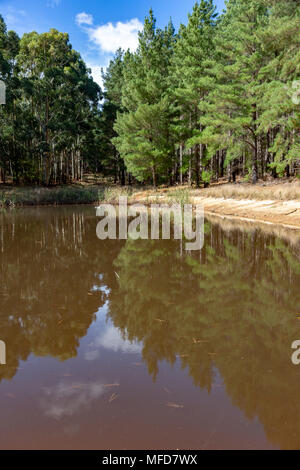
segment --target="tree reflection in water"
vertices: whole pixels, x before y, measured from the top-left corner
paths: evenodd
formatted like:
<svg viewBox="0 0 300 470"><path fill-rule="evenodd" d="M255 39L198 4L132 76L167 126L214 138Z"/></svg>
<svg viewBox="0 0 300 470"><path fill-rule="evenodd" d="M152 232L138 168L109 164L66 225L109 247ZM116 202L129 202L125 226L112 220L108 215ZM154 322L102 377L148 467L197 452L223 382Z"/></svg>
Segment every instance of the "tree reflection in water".
<svg viewBox="0 0 300 470"><path fill-rule="evenodd" d="M259 231L224 230L217 224L207 223L204 249L200 252L185 253L179 241L99 241L96 236L96 219L93 208L69 208L63 209L45 209L1 214L0 230L1 276L0 301L0 337L10 347L6 366L0 369L0 379L10 379L16 374L20 360L25 360L30 354L55 357L63 361L76 355L80 339L86 335L98 309L108 301L108 315L125 340L142 343L142 356L150 375L155 379L159 371L159 362L166 361L173 365L178 359L183 369L187 369L194 384L211 392L216 368L220 372L227 392L233 403L241 409L249 419L258 416L270 441L282 448L300 448L300 406L298 400L300 369L291 364L291 343L300 338L299 317L300 294L299 287L300 275L299 248L271 235L265 235Z"/></svg>

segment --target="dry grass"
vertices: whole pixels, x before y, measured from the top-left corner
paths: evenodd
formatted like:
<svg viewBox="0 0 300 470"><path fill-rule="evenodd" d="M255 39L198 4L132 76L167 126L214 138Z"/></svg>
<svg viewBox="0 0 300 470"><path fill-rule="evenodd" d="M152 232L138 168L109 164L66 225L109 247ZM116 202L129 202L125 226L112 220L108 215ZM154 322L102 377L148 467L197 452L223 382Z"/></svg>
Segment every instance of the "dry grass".
<svg viewBox="0 0 300 470"><path fill-rule="evenodd" d="M169 188L161 188L154 190L147 187L142 187L127 186L121 187L117 186L93 185L88 184L82 185L73 185L54 188L30 187L18 187L0 186L0 207L5 207L17 205L42 205L47 204L51 205L66 204L86 204L97 203L104 201L108 203L117 204L120 196L127 196L129 201L133 202L154 203L174 203L185 204L189 202L191 197L197 196L202 197L220 198L242 200L274 200L283 201L300 200L300 181L280 181L268 183L259 183L254 186L248 183L224 184L218 184L206 189L193 189L186 186Z"/></svg>
<svg viewBox="0 0 300 470"><path fill-rule="evenodd" d="M134 193L138 191L138 190L131 186L127 186L121 187L117 186L113 186L111 187L107 187L104 191L104 201L107 203L115 204L119 202L119 197L124 196L128 198L130 198Z"/></svg>
<svg viewBox="0 0 300 470"><path fill-rule="evenodd" d="M190 188L186 187L187 188L179 188L168 192L168 202L171 204L175 202L178 204L182 205L182 206L189 203L190 201L191 192Z"/></svg>
<svg viewBox="0 0 300 470"><path fill-rule="evenodd" d="M266 185L261 184L253 185L245 183L241 184L226 184L202 190L197 192L197 195L205 197L209 197L242 200L242 199L257 200L278 200L282 201L289 200L300 200L300 181L290 182Z"/></svg>

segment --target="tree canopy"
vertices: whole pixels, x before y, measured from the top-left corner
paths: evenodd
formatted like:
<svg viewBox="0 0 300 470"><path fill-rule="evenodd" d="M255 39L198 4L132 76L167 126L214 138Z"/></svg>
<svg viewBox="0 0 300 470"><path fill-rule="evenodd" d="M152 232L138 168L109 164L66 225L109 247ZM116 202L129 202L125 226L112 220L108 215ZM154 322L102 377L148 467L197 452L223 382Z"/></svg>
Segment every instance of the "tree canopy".
<svg viewBox="0 0 300 470"><path fill-rule="evenodd" d="M123 184L133 181L156 184L167 183L208 184L226 175L231 182L239 175L255 183L259 178L296 175L299 171L300 131L300 7L299 2L291 0L228 0L226 11L219 16L212 0L196 2L187 22L176 33L171 20L165 28L157 28L153 11L146 17L136 52L118 50L103 74L104 93L94 81L79 53L73 50L67 34L53 29L46 33L29 32L20 39L14 31L7 31L4 21L0 17L0 77L7 85L7 105L0 108L0 157L1 179L5 182L7 175L12 175L15 182L33 182L41 184L62 183L82 178L84 170L99 172Z"/></svg>

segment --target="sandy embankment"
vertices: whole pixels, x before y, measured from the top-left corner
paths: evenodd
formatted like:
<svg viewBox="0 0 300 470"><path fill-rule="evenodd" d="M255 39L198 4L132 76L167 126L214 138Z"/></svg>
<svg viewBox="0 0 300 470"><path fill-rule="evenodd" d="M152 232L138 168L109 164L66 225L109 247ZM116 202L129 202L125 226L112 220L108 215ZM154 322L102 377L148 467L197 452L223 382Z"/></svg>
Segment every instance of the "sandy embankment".
<svg viewBox="0 0 300 470"><path fill-rule="evenodd" d="M291 229L300 230L300 200L289 200L285 201L277 200L258 200L246 199L242 200L230 198L196 196L190 195L190 203L195 204L203 205L206 214L221 216L224 218L239 219L250 222L258 221L267 224L281 225ZM163 193L157 194L142 192L134 194L131 199L131 203L170 203L170 198Z"/></svg>
<svg viewBox="0 0 300 470"><path fill-rule="evenodd" d="M256 200L241 200L218 198L195 197L191 199L193 204L202 204L207 213L214 214L227 217L264 222L270 224L278 224L286 226L290 228L300 229L300 201L286 201L264 200L260 201Z"/></svg>

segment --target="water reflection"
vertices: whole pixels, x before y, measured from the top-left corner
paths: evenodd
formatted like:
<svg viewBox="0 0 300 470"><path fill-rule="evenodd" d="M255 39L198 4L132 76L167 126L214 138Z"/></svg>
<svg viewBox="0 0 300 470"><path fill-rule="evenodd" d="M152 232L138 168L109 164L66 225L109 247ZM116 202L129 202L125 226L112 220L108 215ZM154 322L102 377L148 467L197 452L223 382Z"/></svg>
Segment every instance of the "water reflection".
<svg viewBox="0 0 300 470"><path fill-rule="evenodd" d="M0 292L1 310L1 337L9 347L8 366L0 369L0 377L11 378L15 375L20 360L25 360L30 353L40 356L53 356L63 361L76 356L80 339L85 336L91 323L95 318L95 313L106 301L107 293L101 289L96 290L92 287L103 282L99 278L100 254L95 247L93 232L94 220L85 220L84 214L47 209L34 211L27 215L22 213L2 214L0 243L1 261L1 288ZM111 246L109 250L101 251L101 266L110 265L113 254L118 247ZM104 251L108 254L104 260ZM83 243L87 229L88 234Z"/></svg>
<svg viewBox="0 0 300 470"><path fill-rule="evenodd" d="M44 395L41 401L41 408L45 411L45 415L59 420L64 416L71 416L85 408L89 408L93 401L97 400L105 392L105 388L103 384L98 382L84 383L72 383L70 384L62 382L51 388L44 388Z"/></svg>
<svg viewBox="0 0 300 470"><path fill-rule="evenodd" d="M73 358L78 369L76 377L61 377L53 383L42 386L37 398L43 415L57 421L68 419L79 413L84 421L99 405L105 395L109 404L118 396L116 383L107 383L92 369L112 360L110 369L120 376L122 367L143 362L155 383L164 364L180 364L181 371L174 372L180 381L184 371L188 371L190 382L181 393L183 401L190 399L192 385L211 394L216 386L225 390L233 405L241 410L249 421L258 418L270 443L281 448L300 448L300 406L298 400L299 369L291 363L291 343L300 338L299 283L300 279L299 246L259 231L225 230L218 224L206 223L205 247L201 252L184 253L180 241L99 241L96 236L97 219L93 208L49 208L18 211L0 214L0 264L1 276L0 299L0 338L8 344L7 365L0 367L0 394L3 380L17 378L20 363L32 357L41 358L51 357L66 363ZM193 416L180 415L180 425L187 430L194 427ZM69 436L80 433L77 421L65 426ZM133 388L145 380L135 372L128 378ZM138 408L128 392L125 400L138 415ZM159 422L160 411L156 408L153 412ZM164 392L154 389L160 400ZM82 352L80 346L83 341L87 341ZM221 448L221 440L213 445ZM119 357L117 364L111 355ZM231 428L229 414L227 426Z"/></svg>

